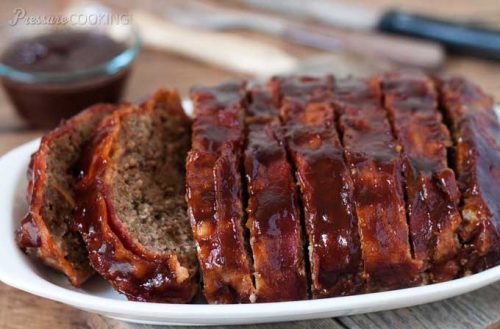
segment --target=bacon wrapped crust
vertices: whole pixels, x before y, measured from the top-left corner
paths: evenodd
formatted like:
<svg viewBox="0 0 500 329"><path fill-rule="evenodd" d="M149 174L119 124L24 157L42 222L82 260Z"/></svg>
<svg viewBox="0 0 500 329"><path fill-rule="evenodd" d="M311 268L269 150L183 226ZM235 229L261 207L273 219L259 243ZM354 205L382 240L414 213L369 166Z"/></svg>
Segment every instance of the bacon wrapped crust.
<svg viewBox="0 0 500 329"><path fill-rule="evenodd" d="M184 160L189 148L190 121L183 112L177 93L165 90L158 92L139 108L125 104L103 121L94 140L87 161L87 169L78 189L78 227L88 248L91 262L96 271L112 284L115 289L124 294L131 300L157 302L183 303L191 301L198 288L196 257L184 197Z"/></svg>
<svg viewBox="0 0 500 329"><path fill-rule="evenodd" d="M255 301L250 260L244 238L244 218L242 198L242 181L241 172L244 137L243 123L245 94L244 85L240 83L230 83L213 88L194 88L191 93L196 117L193 125L192 148L188 155L186 164L187 176L187 198L192 229L198 252L198 258L203 275L204 295L209 303L246 303Z"/></svg>
<svg viewBox="0 0 500 329"><path fill-rule="evenodd" d="M248 128L247 145L244 156L244 166L247 179L248 201L247 213L248 217L246 225L250 232L250 242L253 254L256 297L256 302L269 302L307 299L308 295L307 281L303 255L301 219L300 209L297 198L297 193L281 132L277 109L271 103L270 93L255 88L252 92L252 102L248 108Z"/></svg>
<svg viewBox="0 0 500 329"><path fill-rule="evenodd" d="M114 110L114 105L100 104L94 106L63 123L57 128L43 137L38 150L32 156L28 174L29 181L28 192L29 211L16 233L17 242L21 249L28 254L33 255L47 265L64 273L68 278L72 285L79 286L87 280L94 272L88 261L88 254L79 233L75 229L74 221L75 194L74 187L81 175L80 161L86 147L92 138L96 127L100 120Z"/></svg>
<svg viewBox="0 0 500 329"><path fill-rule="evenodd" d="M269 87L272 93L272 98L275 105L280 106L283 102L284 98L299 100L302 102L307 101L331 101L331 95L330 93L333 88L334 83L334 79L332 75L327 75L321 78L305 76L275 77L269 81ZM301 112L300 107L296 111Z"/></svg>
<svg viewBox="0 0 500 329"><path fill-rule="evenodd" d="M378 79L366 80L347 79L336 82L334 92L337 109L340 116L338 124L342 134L342 139L348 164L349 164L354 185L354 201L358 222L361 245L368 291L391 290L420 284L421 262L412 258L409 240L409 231L406 219L404 198L401 173L402 167L400 155L384 110L381 105L381 93Z"/></svg>
<svg viewBox="0 0 500 329"><path fill-rule="evenodd" d="M245 84L231 82L214 88L194 88L192 94L196 115L191 152L184 163L190 141L190 121L183 113L176 93L161 91L139 108L126 106L99 105L77 116L43 138L39 150L32 156L28 197L31 208L16 235L21 249L66 274L74 286L82 284L93 272L88 263L131 300L180 303L190 301L198 290L196 248L204 275L205 295L209 303L227 303L302 299L307 297L299 223L301 209L309 244L311 296L315 298L401 288L421 283L422 276L437 283L500 264L500 209L496 201L500 183L500 128L491 99L475 86L460 78L438 80L441 107L457 148L451 163L457 177L458 188L445 156L451 141L436 109L436 94L431 81L421 73L380 75L370 80L300 77L274 78L269 84L272 94L259 90L251 91L252 104L247 106ZM456 242L457 206L463 218L458 233L462 248ZM245 236L245 209L248 200L249 236ZM251 250L255 258L255 285L252 281ZM293 185L293 170L301 190L298 196ZM90 254L85 250L77 230L81 232ZM246 170L248 185L241 181ZM188 191L184 188L186 168ZM407 199L405 219L404 186ZM74 220L75 203L79 205Z"/></svg>
<svg viewBox="0 0 500 329"><path fill-rule="evenodd" d="M295 77L291 79L276 79L270 83L278 85L272 87L275 91L279 90L281 94L281 115L286 128L287 145L296 168L297 179L300 187L304 210L304 219L309 241L309 257L311 273L311 290L314 298L319 298L355 294L363 291L362 264L357 218L355 214L353 200L353 186L349 171L344 161L343 149L336 131L334 117L334 110L331 104L333 81L330 76L320 79Z"/></svg>
<svg viewBox="0 0 500 329"><path fill-rule="evenodd" d="M384 75L382 82L386 109L402 150L407 201L407 211L409 218L410 235L416 260L422 260L430 282L446 281L456 277L459 270L459 257L460 246L457 235L457 231L461 223L461 217L458 210L458 204L460 196L453 171L447 166L447 149L452 143L447 129L438 110L438 97L432 80L421 73L410 71L406 72L396 72Z"/></svg>
<svg viewBox="0 0 500 329"><path fill-rule="evenodd" d="M440 81L440 87L442 107L446 117L451 124L451 129L456 145L454 161L460 190L462 195L461 211L463 219L463 224L460 231L460 236L464 244L467 261L466 268L467 272L477 272L500 264L500 204L499 200L500 190L500 124L494 111L492 98L486 95L476 86L461 78L451 78Z"/></svg>

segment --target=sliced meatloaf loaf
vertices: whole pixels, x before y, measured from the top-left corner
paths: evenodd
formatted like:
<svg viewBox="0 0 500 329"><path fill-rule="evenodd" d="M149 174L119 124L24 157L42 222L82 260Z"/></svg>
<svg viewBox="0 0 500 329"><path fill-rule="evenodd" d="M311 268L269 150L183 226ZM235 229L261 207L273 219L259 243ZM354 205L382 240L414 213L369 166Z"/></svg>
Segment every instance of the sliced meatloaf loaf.
<svg viewBox="0 0 500 329"><path fill-rule="evenodd" d="M86 174L78 188L78 230L82 233L88 249L92 266L120 292L126 295L129 300L180 303L189 302L198 290L196 253L188 217L185 199L184 162L190 146L190 120L184 113L177 93L165 90L161 90L139 107L124 105L102 122L93 141L91 153L88 160Z"/></svg>
<svg viewBox="0 0 500 329"><path fill-rule="evenodd" d="M57 128L43 137L37 152L32 155L28 176L29 180L28 194L29 210L27 215L22 221L17 233L17 241L22 250L37 257L46 264L64 273L74 286L79 286L92 275L93 271L88 261L88 255L79 233L74 228L73 222L75 202L75 193L74 188L81 175L81 156L87 144L92 138L96 127L100 120L114 109L113 105L101 104L92 107L69 120L63 123Z"/></svg>

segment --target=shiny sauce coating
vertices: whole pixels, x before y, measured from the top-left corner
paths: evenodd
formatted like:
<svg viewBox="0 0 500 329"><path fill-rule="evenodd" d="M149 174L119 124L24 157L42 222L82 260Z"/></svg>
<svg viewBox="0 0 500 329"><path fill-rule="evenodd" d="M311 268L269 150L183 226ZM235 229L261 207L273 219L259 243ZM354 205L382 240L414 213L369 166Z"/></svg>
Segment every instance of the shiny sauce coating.
<svg viewBox="0 0 500 329"><path fill-rule="evenodd" d="M339 127L342 134L342 140L354 185L354 201L359 223L359 231L368 291L386 290L402 288L419 284L421 280L420 275L421 262L412 258L409 240L409 230L406 219L405 204L402 182L402 165L399 152L384 110L381 105L381 93L377 80L349 79L336 81L334 92L336 108L339 115Z"/></svg>
<svg viewBox="0 0 500 329"><path fill-rule="evenodd" d="M283 301L307 299L308 291L303 251L300 207L297 198L297 192L291 167L288 161L277 110L271 103L271 94L263 90L253 89L252 94L252 101L248 108L248 114L247 121L254 121L248 125L247 142L244 158L245 175L247 180L248 200L247 211L248 215L247 226L250 232L250 242L253 254L255 273L256 294L257 302Z"/></svg>
<svg viewBox="0 0 500 329"><path fill-rule="evenodd" d="M461 210L463 221L460 234L468 259L466 266L468 271L477 272L494 266L500 263L500 204L499 200L500 188L500 125L497 117L493 109L493 100L482 92L478 87L461 78L451 78L441 81L441 99L443 111L451 124L451 129L456 143L455 162L455 168L463 203Z"/></svg>
<svg viewBox="0 0 500 329"><path fill-rule="evenodd" d="M314 298L356 294L363 291L362 264L357 218L353 206L353 186L349 171L344 159L343 149L336 131L335 124L334 109L330 103L333 80L328 76L324 78L281 79L275 89L281 92L281 115L286 131L287 146L295 166L297 179L300 187L304 210L304 220L309 242L309 260L311 269L312 293Z"/></svg>
<svg viewBox="0 0 500 329"><path fill-rule="evenodd" d="M252 280L250 259L246 247L243 228L243 217L241 165L244 140L244 112L243 105L247 99L243 83L235 82L212 88L193 88L191 92L196 117L193 124L192 148L188 155L186 166L186 174L188 210L195 240L198 248L198 257L203 275L204 295L209 303L247 303L255 300L254 289Z"/></svg>
<svg viewBox="0 0 500 329"><path fill-rule="evenodd" d="M450 280L458 276L460 247L457 236L457 231L461 223L461 217L458 211L459 193L453 171L447 166L447 147L451 146L450 136L438 110L438 97L433 81L421 73L415 72L396 72L382 76L382 82L385 104L393 129L402 148L407 204L411 241L416 259L423 261L430 282L438 282Z"/></svg>

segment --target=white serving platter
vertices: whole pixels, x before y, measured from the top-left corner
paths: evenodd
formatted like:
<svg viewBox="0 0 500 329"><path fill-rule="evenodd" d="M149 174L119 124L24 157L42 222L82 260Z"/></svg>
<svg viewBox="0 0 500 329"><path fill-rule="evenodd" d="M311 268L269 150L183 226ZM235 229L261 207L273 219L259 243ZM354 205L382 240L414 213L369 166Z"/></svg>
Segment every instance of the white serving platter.
<svg viewBox="0 0 500 329"><path fill-rule="evenodd" d="M145 303L128 301L121 295L117 293L103 280L96 277L79 289L72 287L63 276L49 269L26 256L20 251L15 242L14 233L27 208L25 198L27 182L26 172L31 154L38 148L39 140L34 140L9 152L0 159L0 239L2 243L0 249L0 280L13 287L87 311L130 322L151 324L188 325L221 325L292 321L332 317L393 309L417 305L441 300L469 292L500 280L500 266L488 270L474 275L442 283L412 288L370 294L314 300L258 304L211 305L193 304L167 304Z"/></svg>

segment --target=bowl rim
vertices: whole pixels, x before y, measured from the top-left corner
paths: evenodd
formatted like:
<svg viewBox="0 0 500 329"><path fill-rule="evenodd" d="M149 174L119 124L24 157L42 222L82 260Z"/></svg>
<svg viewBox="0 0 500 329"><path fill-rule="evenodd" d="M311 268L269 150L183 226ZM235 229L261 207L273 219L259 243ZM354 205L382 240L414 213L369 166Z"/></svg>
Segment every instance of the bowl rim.
<svg viewBox="0 0 500 329"><path fill-rule="evenodd" d="M44 83L71 82L76 82L85 80L102 75L112 75L126 68L132 64L137 57L142 46L142 39L137 26L131 26L132 43L123 51L109 60L101 64L89 68L76 70L67 72L30 72L19 70L0 62L0 77L13 82L18 82L31 84Z"/></svg>

